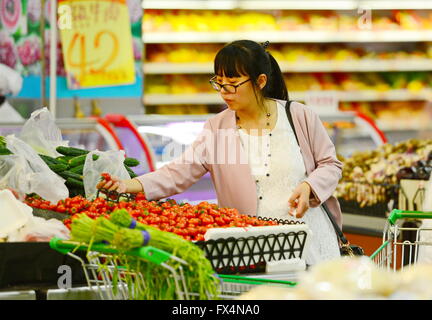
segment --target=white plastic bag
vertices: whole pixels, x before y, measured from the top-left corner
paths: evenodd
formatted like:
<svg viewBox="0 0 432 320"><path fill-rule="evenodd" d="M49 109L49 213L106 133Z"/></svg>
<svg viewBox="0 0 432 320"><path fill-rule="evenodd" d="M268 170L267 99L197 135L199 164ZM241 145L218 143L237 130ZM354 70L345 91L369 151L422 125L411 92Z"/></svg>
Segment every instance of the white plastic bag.
<svg viewBox="0 0 432 320"><path fill-rule="evenodd" d="M2 190L0 193L0 207L4 211L0 210L0 238L5 238L9 242L44 241L48 241L53 237L57 237L63 239L68 239L70 236L70 231L61 221L54 219L46 220L42 218L33 216L31 207L16 199L12 192L9 190Z"/></svg>
<svg viewBox="0 0 432 320"><path fill-rule="evenodd" d="M61 239L66 240L70 238L70 232L68 228L60 221L56 219L52 219L46 220L42 218L33 216L26 225L20 229L14 232L10 233L7 239L8 242L49 242L51 238L56 237Z"/></svg>
<svg viewBox="0 0 432 320"><path fill-rule="evenodd" d="M24 124L20 133L19 138L31 146L37 153L53 157L61 156L56 150L56 147L61 146L67 146L68 142L63 140L61 132L55 122L55 119L46 107L33 112L28 120Z"/></svg>
<svg viewBox="0 0 432 320"><path fill-rule="evenodd" d="M13 188L21 197L26 194L35 193L47 200L54 203L69 197L69 192L67 188L64 184L65 180L50 170L46 163L41 159L32 147L13 135L10 135L5 138L6 142L6 147L14 154L5 156L0 156L0 188Z"/></svg>
<svg viewBox="0 0 432 320"><path fill-rule="evenodd" d="M32 217L32 208L21 202L16 199L13 193L9 190L2 190L0 193L0 238L7 238L9 233L13 232L27 224Z"/></svg>
<svg viewBox="0 0 432 320"><path fill-rule="evenodd" d="M83 170L85 195L87 199L92 199L96 197L97 191L96 185L101 181L101 173L108 173L112 176L118 177L120 179L130 179L130 176L124 165L125 153L123 150L117 151L112 150L108 151L93 151L87 154ZM93 160L93 155L98 155L99 157L97 160Z"/></svg>

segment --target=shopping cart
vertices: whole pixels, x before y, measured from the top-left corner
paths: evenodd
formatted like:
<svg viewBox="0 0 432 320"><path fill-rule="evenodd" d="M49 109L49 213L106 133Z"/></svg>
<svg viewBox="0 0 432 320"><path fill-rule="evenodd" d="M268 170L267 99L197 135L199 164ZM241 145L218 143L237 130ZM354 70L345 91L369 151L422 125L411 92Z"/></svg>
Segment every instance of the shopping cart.
<svg viewBox="0 0 432 320"><path fill-rule="evenodd" d="M370 257L379 267L394 271L398 270L410 265L417 263L419 253L419 249L423 246L432 246L432 242L422 240L428 232L432 237L432 228L422 227L420 219L432 219L432 212L416 211L406 211L395 209L390 214L384 228L383 237L383 243Z"/></svg>
<svg viewBox="0 0 432 320"><path fill-rule="evenodd" d="M174 284L174 298L181 300L197 299L198 294L189 290L184 272L187 262L165 251L149 246L141 247L122 253L106 244L94 244L90 246L76 242L53 238L50 242L50 247L79 261L82 265L86 281L90 290L96 292L101 300L128 300L141 299L140 294L146 289L147 283L139 270L128 264L127 257L133 257L145 263L151 263L169 271L170 277L165 280ZM208 295L209 299L233 299L259 285L281 286L286 288L295 287L296 282L227 275L216 275L221 280L217 296ZM78 250L87 252L85 259L74 253ZM159 290L153 287L148 290Z"/></svg>

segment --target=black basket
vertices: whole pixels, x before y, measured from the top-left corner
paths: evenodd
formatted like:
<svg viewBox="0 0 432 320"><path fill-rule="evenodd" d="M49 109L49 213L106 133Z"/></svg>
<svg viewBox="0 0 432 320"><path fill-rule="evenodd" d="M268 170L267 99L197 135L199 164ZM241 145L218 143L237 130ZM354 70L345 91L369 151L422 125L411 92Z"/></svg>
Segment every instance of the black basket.
<svg viewBox="0 0 432 320"><path fill-rule="evenodd" d="M207 258L211 263L213 268L217 273L224 274L253 273L261 273L266 271L266 261L300 258L303 256L307 233L303 231L294 232L274 234L267 235L236 238L231 237L205 241L200 241L195 243L204 251ZM303 224L305 223L297 221L279 220L268 218L258 218L267 221L275 221L281 224L288 225Z"/></svg>

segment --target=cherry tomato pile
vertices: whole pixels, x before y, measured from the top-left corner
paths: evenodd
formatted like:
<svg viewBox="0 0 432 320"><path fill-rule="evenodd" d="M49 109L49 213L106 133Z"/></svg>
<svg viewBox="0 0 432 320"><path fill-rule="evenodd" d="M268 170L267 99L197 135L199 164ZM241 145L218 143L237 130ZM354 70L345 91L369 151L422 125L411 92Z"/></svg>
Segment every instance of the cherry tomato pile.
<svg viewBox="0 0 432 320"><path fill-rule="evenodd" d="M247 215L239 214L237 209L229 208L220 208L215 204L211 204L207 202L202 202L198 205L184 204L179 204L173 199L162 202L151 201L145 200L144 194L138 193L134 201L125 201L115 202L100 198L90 201L80 196L65 199L60 201L56 204L52 204L48 201L35 197L28 197L25 202L32 207L70 214L72 218L64 220L64 224L69 228L74 215L80 213L84 213L94 219L101 216L109 218L109 214L116 209L126 209L137 221L157 228L163 231L172 232L188 240L197 241L204 240L204 235L209 228L242 227L278 225L275 221L265 221Z"/></svg>

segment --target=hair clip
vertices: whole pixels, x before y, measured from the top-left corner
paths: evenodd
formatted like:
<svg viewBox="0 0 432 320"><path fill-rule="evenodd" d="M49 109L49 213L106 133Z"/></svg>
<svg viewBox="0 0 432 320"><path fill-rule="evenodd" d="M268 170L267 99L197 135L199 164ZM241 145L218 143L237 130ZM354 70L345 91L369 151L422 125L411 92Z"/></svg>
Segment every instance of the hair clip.
<svg viewBox="0 0 432 320"><path fill-rule="evenodd" d="M267 48L269 45L269 41L267 41L263 43L262 46L264 49L268 49Z"/></svg>

